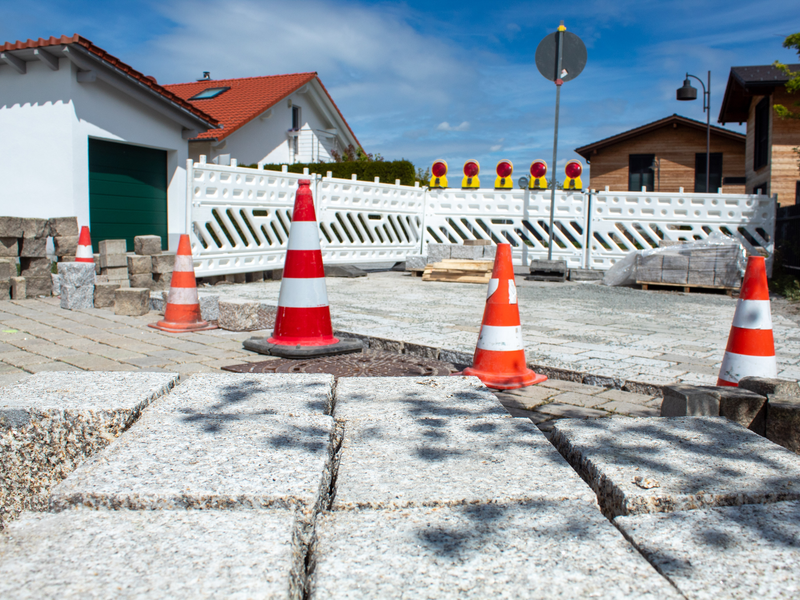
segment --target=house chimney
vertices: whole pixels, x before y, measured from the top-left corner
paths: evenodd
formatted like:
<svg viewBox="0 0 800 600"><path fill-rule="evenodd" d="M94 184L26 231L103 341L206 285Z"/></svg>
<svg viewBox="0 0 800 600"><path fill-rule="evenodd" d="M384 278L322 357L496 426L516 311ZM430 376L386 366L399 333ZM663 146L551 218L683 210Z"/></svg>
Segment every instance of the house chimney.
<svg viewBox="0 0 800 600"><path fill-rule="evenodd" d="M198 81L209 81L211 80L210 73L209 71L204 71L203 74L202 78L197 80Z"/></svg>

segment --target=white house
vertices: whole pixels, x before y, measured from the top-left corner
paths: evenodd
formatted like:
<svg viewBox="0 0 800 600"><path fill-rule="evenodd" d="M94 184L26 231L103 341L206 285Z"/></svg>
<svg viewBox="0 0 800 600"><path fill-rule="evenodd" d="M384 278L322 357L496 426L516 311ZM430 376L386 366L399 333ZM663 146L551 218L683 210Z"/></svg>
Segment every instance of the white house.
<svg viewBox="0 0 800 600"><path fill-rule="evenodd" d="M220 122L221 127L201 133L189 142L189 156L197 161L201 154L207 156L209 161L225 164L232 158L243 164L261 163L292 164L299 162L328 162L332 160L331 151L341 152L349 146L359 148L360 144L315 72L294 74L219 80L205 78L199 81L165 86L169 90Z"/></svg>
<svg viewBox="0 0 800 600"><path fill-rule="evenodd" d="M3 44L0 48L0 173L0 215L35 217L77 216L81 225L90 224L95 245L102 239L126 238L131 251L133 235L158 234L173 249L186 226L186 161L189 156L188 141L219 124L216 119L82 37L74 36Z"/></svg>

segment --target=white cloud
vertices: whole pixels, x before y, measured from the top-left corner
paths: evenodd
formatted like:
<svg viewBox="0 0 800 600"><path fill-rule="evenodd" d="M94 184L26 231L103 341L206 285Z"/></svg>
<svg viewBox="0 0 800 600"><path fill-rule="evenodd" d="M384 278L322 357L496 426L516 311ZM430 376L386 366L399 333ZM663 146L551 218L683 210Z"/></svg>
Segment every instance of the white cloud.
<svg viewBox="0 0 800 600"><path fill-rule="evenodd" d="M498 144L496 145L492 145L490 148L490 152L495 152L499 151L503 148L502 144Z"/></svg>
<svg viewBox="0 0 800 600"><path fill-rule="evenodd" d="M446 120L437 126L436 129L440 131L467 131L470 127L470 123L464 120L460 125L456 126L451 126Z"/></svg>

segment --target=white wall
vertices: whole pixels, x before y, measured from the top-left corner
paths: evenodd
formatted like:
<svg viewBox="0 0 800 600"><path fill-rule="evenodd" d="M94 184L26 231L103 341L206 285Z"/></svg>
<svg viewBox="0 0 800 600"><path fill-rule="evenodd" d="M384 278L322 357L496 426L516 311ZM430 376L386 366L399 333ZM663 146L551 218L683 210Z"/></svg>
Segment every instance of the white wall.
<svg viewBox="0 0 800 600"><path fill-rule="evenodd" d="M89 189L88 138L94 138L138 145L167 151L168 211L169 248L174 249L185 226L186 162L189 144L181 137L182 126L99 79L92 83L79 83L76 79L76 68L67 58L61 58L59 71L52 71L42 62L27 62L27 74L20 74L9 66L0 66L0 138L4 142L0 151L0 215L34 217L77 216L80 224L89 224Z"/></svg>

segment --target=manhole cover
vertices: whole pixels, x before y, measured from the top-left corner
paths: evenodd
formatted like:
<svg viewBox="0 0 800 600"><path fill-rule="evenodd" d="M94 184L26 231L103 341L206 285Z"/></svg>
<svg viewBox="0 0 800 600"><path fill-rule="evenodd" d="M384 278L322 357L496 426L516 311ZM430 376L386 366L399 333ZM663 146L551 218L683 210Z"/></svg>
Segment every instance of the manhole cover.
<svg viewBox="0 0 800 600"><path fill-rule="evenodd" d="M373 350L366 350L362 353L350 354L319 358L303 359L275 359L262 362L243 364L223 367L223 370L241 373L327 373L339 377L404 377L427 376L446 376L458 371L452 364L430 359Z"/></svg>

